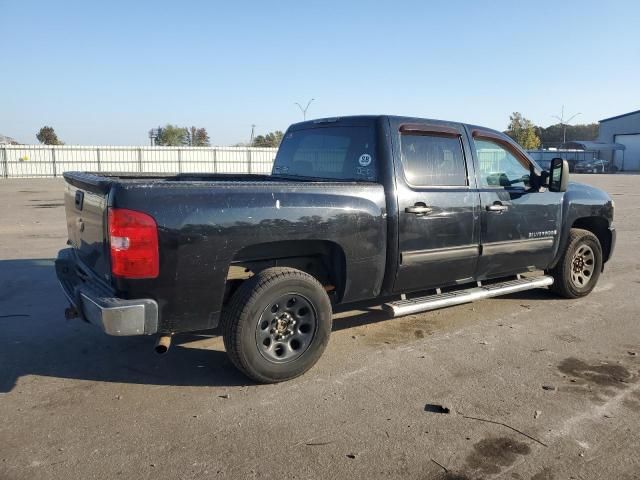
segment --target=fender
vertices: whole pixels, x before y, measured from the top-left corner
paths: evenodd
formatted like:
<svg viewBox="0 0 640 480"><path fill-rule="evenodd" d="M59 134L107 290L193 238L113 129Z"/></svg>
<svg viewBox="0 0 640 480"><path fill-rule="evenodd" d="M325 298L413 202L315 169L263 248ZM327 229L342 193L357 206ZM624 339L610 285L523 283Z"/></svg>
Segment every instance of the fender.
<svg viewBox="0 0 640 480"><path fill-rule="evenodd" d="M613 224L614 205L612 200L606 192L591 186L571 181L568 188L563 197L562 206L562 218L558 249L552 263L548 268L553 268L560 259L567 246L570 229L574 227L584 228L591 231L598 236L603 248L603 265L611 255L614 245L615 238Z"/></svg>

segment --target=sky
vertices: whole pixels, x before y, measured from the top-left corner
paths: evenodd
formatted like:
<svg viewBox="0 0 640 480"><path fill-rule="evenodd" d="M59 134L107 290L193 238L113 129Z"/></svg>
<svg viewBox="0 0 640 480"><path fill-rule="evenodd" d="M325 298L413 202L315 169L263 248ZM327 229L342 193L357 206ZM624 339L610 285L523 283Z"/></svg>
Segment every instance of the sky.
<svg viewBox="0 0 640 480"><path fill-rule="evenodd" d="M227 145L248 141L253 123L257 134L285 128L303 117L296 105L315 98L308 111L308 118L363 114L397 114L466 122L504 130L513 111L518 111L540 126L554 124L563 104L566 114L582 113L573 122L587 123L640 108L640 3L636 1L408 1L194 1L60 1L0 0L1 35L0 84L0 132L24 143L37 143L35 133L44 125L51 125L66 144L103 145L147 145L149 128L169 123L207 128L213 145Z"/></svg>

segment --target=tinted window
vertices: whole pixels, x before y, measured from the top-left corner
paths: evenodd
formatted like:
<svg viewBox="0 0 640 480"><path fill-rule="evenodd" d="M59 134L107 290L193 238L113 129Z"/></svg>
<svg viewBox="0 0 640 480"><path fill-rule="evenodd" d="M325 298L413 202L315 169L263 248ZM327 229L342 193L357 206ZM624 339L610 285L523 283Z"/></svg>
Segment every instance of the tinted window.
<svg viewBox="0 0 640 480"><path fill-rule="evenodd" d="M423 135L401 135L401 158L406 179L411 185L420 186L462 186L467 185L467 176L461 142L459 137L450 137Z"/></svg>
<svg viewBox="0 0 640 480"><path fill-rule="evenodd" d="M528 185L530 172L528 168L509 151L497 143L490 140L480 139L475 139L475 146L479 163L479 182L481 187L494 187L499 186L506 187L513 186L526 188Z"/></svg>
<svg viewBox="0 0 640 480"><path fill-rule="evenodd" d="M373 128L369 127L339 126L335 127L319 127L301 130L287 131L278 151L272 172L274 176L281 175L328 178L338 180L375 181L377 177L377 161L375 149Z"/></svg>

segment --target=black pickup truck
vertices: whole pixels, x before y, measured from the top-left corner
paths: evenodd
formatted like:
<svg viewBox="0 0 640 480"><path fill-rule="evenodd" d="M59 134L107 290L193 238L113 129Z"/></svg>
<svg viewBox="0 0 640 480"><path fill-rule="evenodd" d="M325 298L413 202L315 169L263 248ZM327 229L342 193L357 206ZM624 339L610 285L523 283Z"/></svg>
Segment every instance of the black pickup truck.
<svg viewBox="0 0 640 480"><path fill-rule="evenodd" d="M311 368L325 349L332 327L333 307L358 302L381 304L394 317L544 286L567 298L583 297L593 289L614 248L613 202L605 192L586 185L568 183L568 164L555 158L549 171L542 171L529 156L505 134L482 127L452 122L391 116L356 116L309 121L292 125L286 132L270 175L237 175L203 174L158 175L66 173L65 203L70 247L61 251L56 262L57 275L71 305L66 314L98 325L109 335L158 335L157 351L167 351L173 334L220 327L229 356L239 369L257 382L276 382L296 377Z"/></svg>

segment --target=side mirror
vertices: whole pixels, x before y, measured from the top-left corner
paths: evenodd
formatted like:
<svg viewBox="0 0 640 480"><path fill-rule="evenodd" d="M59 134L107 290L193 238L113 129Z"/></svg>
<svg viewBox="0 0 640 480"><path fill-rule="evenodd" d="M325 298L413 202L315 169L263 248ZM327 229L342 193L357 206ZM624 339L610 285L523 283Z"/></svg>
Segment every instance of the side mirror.
<svg viewBox="0 0 640 480"><path fill-rule="evenodd" d="M569 165L567 161L561 158L553 158L551 162L548 184L550 191L557 192L565 192L567 188L569 176Z"/></svg>

